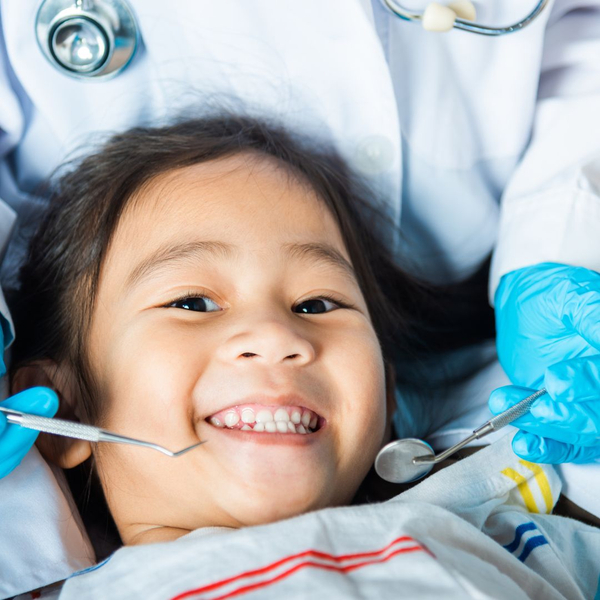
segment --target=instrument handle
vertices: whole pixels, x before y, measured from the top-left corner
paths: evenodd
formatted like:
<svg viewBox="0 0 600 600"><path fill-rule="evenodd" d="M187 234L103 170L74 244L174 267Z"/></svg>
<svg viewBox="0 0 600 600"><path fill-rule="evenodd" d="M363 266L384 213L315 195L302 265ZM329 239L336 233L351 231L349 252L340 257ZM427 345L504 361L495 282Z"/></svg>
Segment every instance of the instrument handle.
<svg viewBox="0 0 600 600"><path fill-rule="evenodd" d="M65 420L34 415L11 409L0 407L0 411L4 413L8 422L13 424L17 424L25 428L47 433L94 442L98 442L100 437L101 429L93 426Z"/></svg>

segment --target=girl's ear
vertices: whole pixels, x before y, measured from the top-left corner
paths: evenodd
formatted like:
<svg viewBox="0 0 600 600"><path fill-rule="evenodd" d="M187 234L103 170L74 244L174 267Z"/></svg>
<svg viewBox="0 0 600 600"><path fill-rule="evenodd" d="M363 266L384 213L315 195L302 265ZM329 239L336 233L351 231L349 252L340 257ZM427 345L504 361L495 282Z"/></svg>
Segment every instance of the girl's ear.
<svg viewBox="0 0 600 600"><path fill-rule="evenodd" d="M15 394L29 388L40 386L48 387L56 392L59 398L59 407L56 417L69 420L80 421L77 408L78 395L73 384L74 378L67 368L49 360L41 360L18 369L12 379L11 386L11 393ZM92 453L92 448L90 442L44 433L39 434L36 445L46 460L66 469L72 468L80 464L90 457Z"/></svg>

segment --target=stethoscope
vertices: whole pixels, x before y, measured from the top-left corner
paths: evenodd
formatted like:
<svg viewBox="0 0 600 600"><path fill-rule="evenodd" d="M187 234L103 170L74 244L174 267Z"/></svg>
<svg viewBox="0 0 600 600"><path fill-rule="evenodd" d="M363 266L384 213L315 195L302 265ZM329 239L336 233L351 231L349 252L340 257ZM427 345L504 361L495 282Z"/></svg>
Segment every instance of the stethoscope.
<svg viewBox="0 0 600 600"><path fill-rule="evenodd" d="M43 0L37 13L35 26L38 43L43 53L53 66L74 78L93 79L113 77L123 70L131 62L139 43L139 31L132 11L124 0ZM534 9L522 21L503 27L492 27L477 23L474 5L468 0L457 0L446 6L433 1L422 13L406 10L395 0L382 0L385 6L397 16L407 21L420 22L425 30L442 32L457 29L486 36L500 36L518 31L534 21L550 0L539 0Z"/></svg>
<svg viewBox="0 0 600 600"><path fill-rule="evenodd" d="M39 46L50 63L64 73L76 78L93 79L113 77L123 70L131 61L139 44L139 31L132 11L124 0L43 0L36 15L35 29Z"/></svg>
<svg viewBox="0 0 600 600"><path fill-rule="evenodd" d="M475 8L470 0L457 0L446 6L436 2L431 2L422 13L405 10L396 0L382 0L385 6L397 16L407 21L420 22L423 28L429 31L446 32L453 28L481 35L492 36L499 36L516 32L531 24L548 4L549 0L540 0L531 12L523 19L510 25L499 27L486 26L475 22L476 16Z"/></svg>

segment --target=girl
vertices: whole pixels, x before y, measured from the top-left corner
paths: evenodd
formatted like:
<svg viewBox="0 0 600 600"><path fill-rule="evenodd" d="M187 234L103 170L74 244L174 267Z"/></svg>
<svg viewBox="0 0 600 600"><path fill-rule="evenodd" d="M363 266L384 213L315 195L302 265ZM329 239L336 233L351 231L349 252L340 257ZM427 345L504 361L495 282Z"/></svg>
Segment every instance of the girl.
<svg viewBox="0 0 600 600"><path fill-rule="evenodd" d="M200 527L215 525L238 527L273 521L323 507L349 504L390 433L394 402L391 358L407 358L417 346L417 327L409 325L409 315L425 296L416 283L391 266L365 221L367 208L347 172L335 157L307 149L279 129L240 117L190 121L162 129L137 129L118 136L61 180L21 274L21 287L14 311L18 336L13 355L13 392L40 384L58 391L62 415L177 449L204 439L210 443L176 461L134 448L101 446L94 449L86 442L45 437L39 444L48 459L67 469L86 461L93 454L108 505L125 545L175 538Z"/></svg>

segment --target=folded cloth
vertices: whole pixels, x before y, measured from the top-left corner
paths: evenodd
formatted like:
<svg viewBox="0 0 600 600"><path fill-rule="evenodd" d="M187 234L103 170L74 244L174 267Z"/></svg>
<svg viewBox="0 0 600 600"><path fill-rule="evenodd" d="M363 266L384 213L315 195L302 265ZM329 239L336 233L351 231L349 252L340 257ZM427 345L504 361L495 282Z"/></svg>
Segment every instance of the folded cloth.
<svg viewBox="0 0 600 600"><path fill-rule="evenodd" d="M66 580L60 600L142 598L152 599L299 598L357 599L362 598L395 599L399 597L438 598L584 599L596 596L600 569L600 530L550 513L560 493L560 480L552 466L530 464L513 455L509 435L468 458L437 473L405 493L385 503L320 510L273 524L235 530L212 528L197 530L175 541L122 548L104 563Z"/></svg>
<svg viewBox="0 0 600 600"><path fill-rule="evenodd" d="M0 480L0 598L7 598L64 579L74 572L95 564L94 552L86 534L61 470L53 471L34 447L13 472Z"/></svg>

